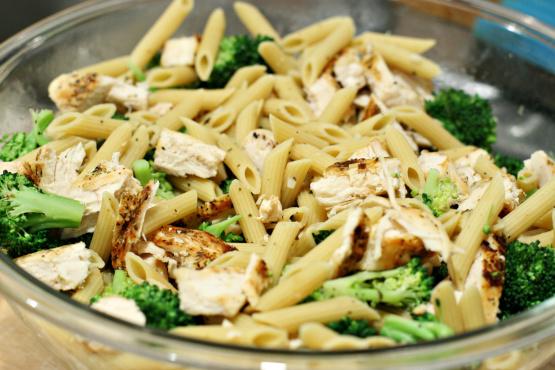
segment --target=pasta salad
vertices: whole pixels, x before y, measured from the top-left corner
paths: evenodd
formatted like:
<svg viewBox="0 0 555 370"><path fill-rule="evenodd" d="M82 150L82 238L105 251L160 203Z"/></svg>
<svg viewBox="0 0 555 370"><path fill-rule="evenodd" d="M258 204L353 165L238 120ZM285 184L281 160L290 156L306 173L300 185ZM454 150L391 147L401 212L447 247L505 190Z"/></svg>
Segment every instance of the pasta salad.
<svg viewBox="0 0 555 370"><path fill-rule="evenodd" d="M222 9L213 10L201 35L174 35L193 10L194 0L174 0L129 54L57 76L49 85L49 95L57 110L32 110L33 131L5 134L0 151L0 250L41 282L100 312L131 323L188 337L247 346L309 350L373 349L436 340L493 324L526 310L555 295L554 279L555 162L542 150L523 161L494 152L496 121L488 101L455 89L434 90L433 79L442 72L438 65L423 55L435 45L435 40L371 32L357 34L352 18L339 16L325 19L282 37L256 6L236 1L234 11L249 34L226 36L226 15Z"/></svg>

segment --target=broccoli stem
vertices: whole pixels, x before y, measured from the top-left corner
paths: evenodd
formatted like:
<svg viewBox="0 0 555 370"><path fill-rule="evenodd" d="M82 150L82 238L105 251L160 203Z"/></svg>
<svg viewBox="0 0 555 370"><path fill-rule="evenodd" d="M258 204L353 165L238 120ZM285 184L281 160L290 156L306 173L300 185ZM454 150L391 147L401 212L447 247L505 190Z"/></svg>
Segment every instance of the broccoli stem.
<svg viewBox="0 0 555 370"><path fill-rule="evenodd" d="M12 202L13 208L10 213L16 216L30 213L23 227L28 229L32 232L48 229L57 228L75 228L80 226L82 217L84 212L84 207L79 201L49 193L43 193L33 189L24 189L13 192Z"/></svg>
<svg viewBox="0 0 555 370"><path fill-rule="evenodd" d="M145 186L152 178L152 171L150 165L147 160L141 159L133 162L133 166L132 164L134 176L138 179L142 186Z"/></svg>
<svg viewBox="0 0 555 370"><path fill-rule="evenodd" d="M46 110L35 111L31 111L32 118L34 122L34 126L31 133L35 138L39 146L45 145L49 140L44 134L46 130L50 124L54 119L54 113L50 110Z"/></svg>
<svg viewBox="0 0 555 370"><path fill-rule="evenodd" d="M125 270L115 270L114 273L113 279L111 285L111 293L117 295L118 295L122 294L124 290L130 286L129 284L130 280Z"/></svg>
<svg viewBox="0 0 555 370"><path fill-rule="evenodd" d="M403 344L408 344L415 343L416 341L412 336L402 331L387 327L383 327L380 331L380 335L386 337L393 339L395 342Z"/></svg>
<svg viewBox="0 0 555 370"><path fill-rule="evenodd" d="M425 327L420 323L416 321L407 319L394 315L389 315L384 320L384 327L406 333L418 339L425 340L434 340L435 336L433 332Z"/></svg>
<svg viewBox="0 0 555 370"><path fill-rule="evenodd" d="M424 186L423 193L428 194L434 194L438 186L439 182L439 172L435 169L431 169L429 172L428 177Z"/></svg>
<svg viewBox="0 0 555 370"><path fill-rule="evenodd" d="M221 238L222 235L228 227L234 224L239 221L241 217L240 215L236 215L236 216L231 217L221 222L199 228L200 229L209 233L213 235L218 238Z"/></svg>

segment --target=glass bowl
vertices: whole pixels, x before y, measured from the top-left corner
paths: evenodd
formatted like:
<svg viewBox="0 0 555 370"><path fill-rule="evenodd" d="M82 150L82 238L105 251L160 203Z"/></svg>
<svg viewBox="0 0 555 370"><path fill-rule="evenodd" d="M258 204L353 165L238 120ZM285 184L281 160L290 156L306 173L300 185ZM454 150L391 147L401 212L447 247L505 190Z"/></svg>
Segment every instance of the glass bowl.
<svg viewBox="0 0 555 370"><path fill-rule="evenodd" d="M0 255L0 292L35 333L73 369L162 369L167 368L268 369L423 369L476 368L495 369L538 368L551 358L555 351L555 299L547 301L534 309L497 325L436 342L379 350L324 353L305 351L299 352L248 348L175 337L158 331L137 327L93 311L50 289L17 267L5 255ZM555 111L553 63L555 59L555 31L535 19L490 3L473 0L403 0L399 1L367 0L253 0L270 18L282 34L328 16L349 15L355 19L359 31L372 30L438 39L438 44L428 56L441 64L445 73L435 82L441 86L454 86L483 96L491 100L500 125L496 150L522 157L537 149L555 150ZM150 0L111 0L85 3L51 17L16 35L0 46L0 111L1 133L29 129L28 108L52 106L47 94L48 83L59 74L106 59L127 54L165 7L168 1ZM228 33L246 32L233 15L231 0L198 0L194 11L179 32L188 34L201 31L210 11L219 5L228 13Z"/></svg>

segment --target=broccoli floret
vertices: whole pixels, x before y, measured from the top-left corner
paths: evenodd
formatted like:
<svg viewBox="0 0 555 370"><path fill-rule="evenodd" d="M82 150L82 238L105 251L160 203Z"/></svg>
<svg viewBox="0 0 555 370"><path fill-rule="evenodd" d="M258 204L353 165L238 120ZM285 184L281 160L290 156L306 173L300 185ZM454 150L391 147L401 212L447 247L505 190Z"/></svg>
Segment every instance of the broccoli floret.
<svg viewBox="0 0 555 370"><path fill-rule="evenodd" d="M144 282L138 285L133 285L124 289L121 295L126 298L134 300L137 304L139 308L145 315L147 320L146 325L150 327L165 330L169 330L178 326L184 326L196 324L195 318L187 314L180 309L180 300L178 295L167 289L162 289L155 285Z"/></svg>
<svg viewBox="0 0 555 370"><path fill-rule="evenodd" d="M219 186L220 186L220 188L224 194L228 194L232 181L233 183L234 178L230 178L223 180Z"/></svg>
<svg viewBox="0 0 555 370"><path fill-rule="evenodd" d="M340 334L345 335L350 335L362 338L373 336L377 334L377 331L365 320L356 320L349 317L344 317L340 319L340 320L328 323L327 326L331 329Z"/></svg>
<svg viewBox="0 0 555 370"><path fill-rule="evenodd" d="M132 164L134 175L144 187L150 180L158 181L159 185L158 190L156 194L161 198L166 199L170 199L174 197L173 187L166 177L165 173L154 171L152 161L142 160L137 160Z"/></svg>
<svg viewBox="0 0 555 370"><path fill-rule="evenodd" d="M391 338L397 342L403 344L415 343L419 341L426 341L433 340L450 336L454 334L453 330L449 327L437 321L433 315L424 316L416 320L412 320L395 315L389 315L383 320L383 325L380 331L380 335Z"/></svg>
<svg viewBox="0 0 555 370"><path fill-rule="evenodd" d="M444 127L459 140L465 144L472 145L491 151L491 147L496 141L496 120L493 115L491 107L488 101L476 95L472 96L460 90L450 88L441 91L435 95L434 99L426 102L425 107L426 112L431 116L441 121Z"/></svg>
<svg viewBox="0 0 555 370"><path fill-rule="evenodd" d="M320 244L323 241L335 231L336 230L320 230L316 232L311 233L316 244Z"/></svg>
<svg viewBox="0 0 555 370"><path fill-rule="evenodd" d="M47 128L54 118L53 112L49 110L45 110L37 111L31 110L31 113L34 124L33 130L29 133L25 132L20 132L9 135L5 135L0 141L3 145L0 151L0 160L5 161L12 161L30 152L40 146L45 144L49 141L44 134Z"/></svg>
<svg viewBox="0 0 555 370"><path fill-rule="evenodd" d="M448 267L447 263L443 262L441 262L439 266L433 268L432 271L432 276L434 280L434 285L438 284L449 276Z"/></svg>
<svg viewBox="0 0 555 370"><path fill-rule="evenodd" d="M459 198L458 190L455 184L448 178L440 178L438 170L433 169L429 172L427 180L422 193L422 200L433 212L434 216L439 217L450 209L451 204Z"/></svg>
<svg viewBox="0 0 555 370"><path fill-rule="evenodd" d="M347 277L327 281L309 297L309 300L323 300L341 296L351 296L367 303L372 306L382 304L396 307L411 308L429 300L434 281L422 265L419 258L412 258L408 264L395 269L378 272L363 271Z"/></svg>
<svg viewBox="0 0 555 370"><path fill-rule="evenodd" d="M555 295L555 285L552 283L555 278L555 250L550 247L541 247L539 241L527 244L517 241L513 241L507 246L505 258L505 280L502 294L500 302L500 317L505 318L526 310L539 304Z"/></svg>
<svg viewBox="0 0 555 370"><path fill-rule="evenodd" d="M227 242L241 242L245 240L239 235L232 233L228 233L224 235L225 230L230 226L234 224L239 221L241 217L240 215L236 215L218 223L212 224L208 222L204 222L199 226L199 230L207 232Z"/></svg>
<svg viewBox="0 0 555 370"><path fill-rule="evenodd" d="M168 330L178 326L184 326L197 323L195 318L187 314L180 309L180 301L178 295L168 290L162 289L157 286L145 282L137 285L129 277L126 271L122 270L115 270L112 282L104 289L103 293L92 298L90 303L93 303L104 297L117 295L126 298L134 300L139 308L146 317L147 321L146 326L164 330Z"/></svg>
<svg viewBox="0 0 555 370"><path fill-rule="evenodd" d="M59 245L55 238L50 236L49 229L68 228L75 228L79 226L84 212L84 207L79 201L44 192L39 189L28 179L22 175L5 172L0 175L0 237L2 241L2 246L11 257L16 257L44 249Z"/></svg>
<svg viewBox="0 0 555 370"><path fill-rule="evenodd" d="M501 168L506 168L507 172L512 175L516 177L518 176L518 172L524 168L524 164L522 160L507 155L497 154L494 157L495 164Z"/></svg>
<svg viewBox="0 0 555 370"><path fill-rule="evenodd" d="M124 114L117 112L112 116L112 119L128 121L129 119L129 117Z"/></svg>
<svg viewBox="0 0 555 370"><path fill-rule="evenodd" d="M259 35L253 37L245 35L232 36L224 37L220 44L219 51L211 74L209 80L202 84L202 87L211 88L220 88L224 87L235 72L239 69L246 66L258 64L266 65L263 59L258 52L258 47L262 42L274 40L271 37Z"/></svg>

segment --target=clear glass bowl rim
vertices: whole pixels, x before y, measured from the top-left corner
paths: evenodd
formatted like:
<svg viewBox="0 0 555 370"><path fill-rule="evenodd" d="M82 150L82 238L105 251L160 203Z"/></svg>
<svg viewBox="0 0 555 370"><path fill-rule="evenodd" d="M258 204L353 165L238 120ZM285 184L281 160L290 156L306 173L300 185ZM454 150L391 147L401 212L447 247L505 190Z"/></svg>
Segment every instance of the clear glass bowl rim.
<svg viewBox="0 0 555 370"><path fill-rule="evenodd" d="M10 301L40 317L84 338L88 338L124 351L162 361L191 366L229 366L230 362L212 362L207 358L213 350L224 350L228 360L234 356L259 355L263 361L296 364L321 360L333 367L336 362L360 361L394 367L413 368L432 368L465 364L533 344L555 336L555 297L531 310L495 325L472 332L433 342L375 350L360 350L328 352L263 349L222 344L180 337L156 330L141 328L92 310L51 289L18 267L7 257L0 253L0 292ZM73 26L92 18L120 9L136 5L156 2L161 0L99 0L85 2L69 8L32 25L0 44L0 84L22 56L43 44L49 37L68 30ZM427 3L441 4L454 9L467 10L504 25L511 25L511 31L522 32L539 40L550 48L555 48L555 29L530 16L481 0L421 0Z"/></svg>

